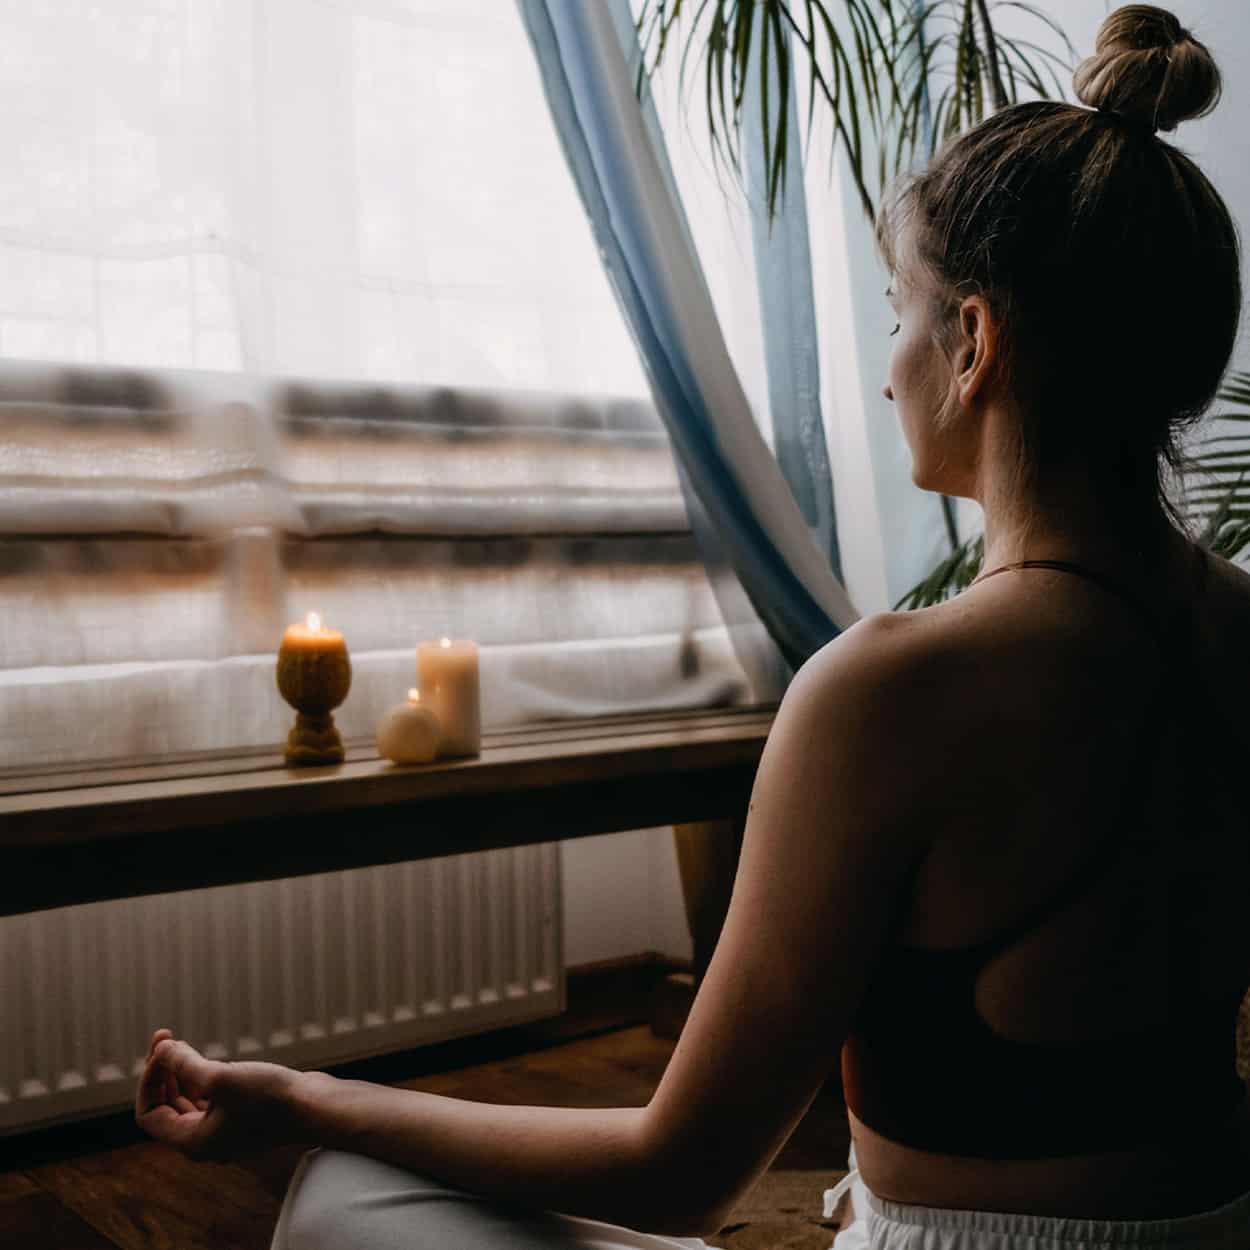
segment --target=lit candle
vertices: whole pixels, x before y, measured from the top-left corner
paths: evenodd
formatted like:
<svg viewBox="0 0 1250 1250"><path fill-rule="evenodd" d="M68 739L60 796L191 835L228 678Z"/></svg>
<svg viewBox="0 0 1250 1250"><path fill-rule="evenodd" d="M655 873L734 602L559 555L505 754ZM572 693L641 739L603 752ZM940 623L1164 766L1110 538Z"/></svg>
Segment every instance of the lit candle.
<svg viewBox="0 0 1250 1250"><path fill-rule="evenodd" d="M471 641L454 641L445 637L437 642L421 642L417 649L418 684L426 701L432 709L441 728L440 754L450 756L477 755L480 751L480 703L479 652L477 644Z"/></svg>
<svg viewBox="0 0 1250 1250"><path fill-rule="evenodd" d="M381 756L400 764L427 763L437 756L441 736L439 722L429 707L421 701L420 692L415 688L409 690L407 703L399 705L389 711L380 723L377 734L377 748Z"/></svg>
<svg viewBox="0 0 1250 1250"><path fill-rule="evenodd" d="M291 624L284 633L277 659L277 685L285 700L298 711L286 743L285 756L287 764L317 764L341 762L344 757L343 745L331 711L344 701L351 684L351 665L342 632L324 627L317 612L309 612L304 624Z"/></svg>

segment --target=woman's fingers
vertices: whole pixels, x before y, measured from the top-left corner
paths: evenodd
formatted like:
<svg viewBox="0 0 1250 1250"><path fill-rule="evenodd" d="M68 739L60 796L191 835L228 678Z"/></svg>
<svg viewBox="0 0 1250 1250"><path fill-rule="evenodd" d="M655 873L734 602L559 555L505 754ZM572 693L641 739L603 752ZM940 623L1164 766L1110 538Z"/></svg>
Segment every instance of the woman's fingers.
<svg viewBox="0 0 1250 1250"><path fill-rule="evenodd" d="M137 1088L135 1102L135 1120L153 1138L182 1151L192 1158L207 1158L220 1134L220 1110L214 1107L212 1091L226 1065L207 1060L188 1044L178 1040L166 1029L156 1031Z"/></svg>
<svg viewBox="0 0 1250 1250"><path fill-rule="evenodd" d="M194 1157L205 1153L205 1113L199 1111L181 1112L168 1105L160 1105L145 1113L137 1122L153 1138L183 1151Z"/></svg>
<svg viewBox="0 0 1250 1250"><path fill-rule="evenodd" d="M195 1113L200 1116L210 1108L212 1087L219 1065L205 1059L186 1043L167 1037L156 1039L137 1086L135 1107L137 1118L160 1106L166 1106L175 1114Z"/></svg>
<svg viewBox="0 0 1250 1250"><path fill-rule="evenodd" d="M186 1042L166 1038L157 1043L152 1057L163 1069L173 1083L171 1098L185 1096L193 1101L202 1098L211 1099L213 1083L218 1072L223 1066L219 1062L207 1060Z"/></svg>
<svg viewBox="0 0 1250 1250"><path fill-rule="evenodd" d="M175 1035L167 1028L159 1028L154 1032L149 1046L148 1057L150 1058L154 1051L158 1043L166 1038L172 1039Z"/></svg>
<svg viewBox="0 0 1250 1250"><path fill-rule="evenodd" d="M174 1037L172 1031L167 1028L159 1028L153 1033L147 1054L147 1060L151 1060L158 1044L163 1040ZM178 1095L176 1084L167 1073L164 1078L163 1089L163 1100L171 1103Z"/></svg>
<svg viewBox="0 0 1250 1250"><path fill-rule="evenodd" d="M136 1121L141 1128L151 1136L162 1141L170 1141L174 1125L178 1118L178 1113L171 1107L165 1104L158 1104L136 1115Z"/></svg>
<svg viewBox="0 0 1250 1250"><path fill-rule="evenodd" d="M152 1109L168 1103L166 1095L166 1074L151 1054L139 1079L136 1095L136 1119Z"/></svg>

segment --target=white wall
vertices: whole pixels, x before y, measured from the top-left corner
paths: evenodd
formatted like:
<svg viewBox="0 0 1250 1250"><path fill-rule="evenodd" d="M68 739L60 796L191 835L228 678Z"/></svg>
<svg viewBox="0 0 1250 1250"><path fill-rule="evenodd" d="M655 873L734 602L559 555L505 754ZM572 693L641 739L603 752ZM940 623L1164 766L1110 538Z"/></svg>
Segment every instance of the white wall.
<svg viewBox="0 0 1250 1250"><path fill-rule="evenodd" d="M563 904L566 966L572 967L653 950L673 959L690 960L693 950L685 915L672 828L666 827L562 842Z"/></svg>

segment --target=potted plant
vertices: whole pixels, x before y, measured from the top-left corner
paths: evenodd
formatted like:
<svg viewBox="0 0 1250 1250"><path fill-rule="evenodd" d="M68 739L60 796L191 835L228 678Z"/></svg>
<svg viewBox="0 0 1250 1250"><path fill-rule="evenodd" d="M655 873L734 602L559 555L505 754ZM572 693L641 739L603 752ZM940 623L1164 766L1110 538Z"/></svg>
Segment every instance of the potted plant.
<svg viewBox="0 0 1250 1250"><path fill-rule="evenodd" d="M929 159L939 143L975 125L992 112L1022 98L1062 98L1073 66L1034 40L1006 35L996 24L996 10L1006 8L1053 36L1073 62L1078 55L1061 27L1036 5L1016 0L686 0L642 0L636 25L643 54L638 89L678 50L682 78L702 67L706 122L714 154L736 177L741 173L741 132L748 74L757 73L775 85L775 96L758 91L769 214L773 215L786 184L792 78L806 79L809 127L819 108L830 110L835 145L841 148L865 213L873 219L883 186L920 155ZM1184 512L1201 527L1199 543L1233 560L1250 546L1250 431L1208 437L1182 470ZM894 605L905 610L937 603L964 589L981 570L985 542L980 534L960 542L950 499L942 497L950 554ZM1229 421L1250 423L1250 373L1231 373L1219 397L1233 408L1218 415Z"/></svg>

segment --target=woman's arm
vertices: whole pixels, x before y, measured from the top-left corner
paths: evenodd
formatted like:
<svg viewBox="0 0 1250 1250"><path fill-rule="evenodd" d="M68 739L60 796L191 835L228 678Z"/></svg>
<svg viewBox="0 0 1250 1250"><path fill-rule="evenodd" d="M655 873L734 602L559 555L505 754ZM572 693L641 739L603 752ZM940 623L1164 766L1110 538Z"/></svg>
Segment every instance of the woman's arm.
<svg viewBox="0 0 1250 1250"><path fill-rule="evenodd" d="M647 1156L679 1173L695 1194L707 1227L718 1225L767 1169L840 1059L843 1041L892 931L905 912L914 874L932 842L953 754L963 749L960 706L942 646L926 623L899 613L864 618L811 659L793 679L766 743L752 793L742 850L726 922L679 1042L645 1114Z"/></svg>
<svg viewBox="0 0 1250 1250"><path fill-rule="evenodd" d="M296 1139L366 1154L491 1198L678 1235L713 1233L782 1147L836 1062L848 1025L928 841L935 711L946 708L924 648L904 617L868 617L812 658L791 684L767 741L753 791L739 867L725 926L679 1042L652 1101L644 1108L568 1109L485 1104L309 1073L278 1085L276 1120L290 1120ZM183 1095L203 1093L206 1061L183 1043L162 1043ZM265 1069L274 1065L219 1064L216 1079L227 1082L230 1070Z"/></svg>
<svg viewBox="0 0 1250 1250"><path fill-rule="evenodd" d="M676 1235L695 1235L706 1230L702 1212L689 1207L680 1176L659 1172L645 1153L642 1129L645 1108L574 1109L489 1104L311 1073L296 1094L299 1120L309 1141L335 1148L357 1152L435 1177L449 1185L496 1199Z"/></svg>

